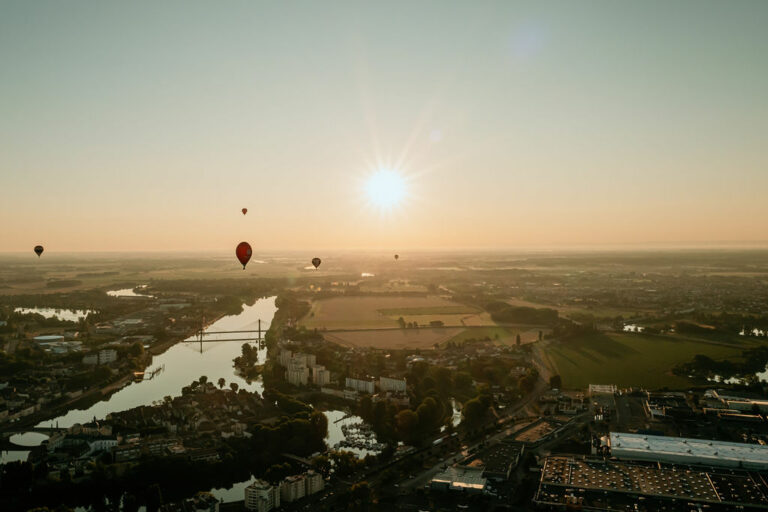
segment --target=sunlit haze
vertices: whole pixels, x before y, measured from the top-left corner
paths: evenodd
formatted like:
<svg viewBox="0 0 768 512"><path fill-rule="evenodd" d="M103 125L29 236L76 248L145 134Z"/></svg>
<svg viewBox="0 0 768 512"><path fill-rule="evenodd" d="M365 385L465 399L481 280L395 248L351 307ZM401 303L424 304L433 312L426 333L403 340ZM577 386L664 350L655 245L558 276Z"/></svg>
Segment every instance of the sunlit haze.
<svg viewBox="0 0 768 512"><path fill-rule="evenodd" d="M365 189L368 199L373 206L382 210L391 210L397 207L403 200L406 194L406 185L403 177L395 171L384 169L377 171L369 177L366 183Z"/></svg>
<svg viewBox="0 0 768 512"><path fill-rule="evenodd" d="M0 251L30 251L36 243L58 251L231 250L236 242L249 238L256 253L268 249L465 249L632 244L681 244L762 243L768 239L768 65L768 1L556 2L303 2L62 2L42 1L0 3ZM387 162L387 169L371 169L370 162Z"/></svg>

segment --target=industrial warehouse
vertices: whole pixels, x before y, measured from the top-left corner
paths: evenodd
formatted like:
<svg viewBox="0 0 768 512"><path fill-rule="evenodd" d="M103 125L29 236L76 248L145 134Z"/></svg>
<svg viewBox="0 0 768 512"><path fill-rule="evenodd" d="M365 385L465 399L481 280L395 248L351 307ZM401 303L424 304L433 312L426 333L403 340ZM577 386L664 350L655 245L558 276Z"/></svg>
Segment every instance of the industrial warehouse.
<svg viewBox="0 0 768 512"><path fill-rule="evenodd" d="M601 453L611 458L588 459L565 456L548 457L545 461L535 502L545 508L556 509L580 507L586 510L610 511L621 510L634 511L681 510L692 504L714 511L733 510L737 505L742 510L768 510L768 483L764 474L753 472L768 470L768 446L687 438L613 432L602 438Z"/></svg>
<svg viewBox="0 0 768 512"><path fill-rule="evenodd" d="M768 446L729 442L663 436L620 433L610 433L610 454L617 459L640 460L678 464L688 464L735 468L754 470L768 470Z"/></svg>
<svg viewBox="0 0 768 512"><path fill-rule="evenodd" d="M534 499L536 504L546 509L556 510L577 508L598 511L622 511L699 510L703 507L710 511L745 510L768 510L768 485L763 475L726 469L697 470L671 465L640 462L626 462L598 459L593 460L564 456L553 456L545 459L539 487Z"/></svg>

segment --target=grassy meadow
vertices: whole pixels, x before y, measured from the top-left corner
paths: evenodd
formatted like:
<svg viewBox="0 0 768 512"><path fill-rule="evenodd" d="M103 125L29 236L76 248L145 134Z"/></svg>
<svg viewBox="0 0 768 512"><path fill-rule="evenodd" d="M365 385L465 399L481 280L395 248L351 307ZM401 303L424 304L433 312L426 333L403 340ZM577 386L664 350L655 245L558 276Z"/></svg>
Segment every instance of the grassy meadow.
<svg viewBox="0 0 768 512"><path fill-rule="evenodd" d="M621 386L641 386L652 390L664 387L683 389L691 385L691 380L671 374L677 364L690 361L696 354L703 354L716 360L740 358L742 351L754 345L749 342L738 344L723 344L676 336L663 336L628 333L598 333L551 345L544 349L555 367L555 371L561 375L564 388L582 388L591 383L614 384Z"/></svg>

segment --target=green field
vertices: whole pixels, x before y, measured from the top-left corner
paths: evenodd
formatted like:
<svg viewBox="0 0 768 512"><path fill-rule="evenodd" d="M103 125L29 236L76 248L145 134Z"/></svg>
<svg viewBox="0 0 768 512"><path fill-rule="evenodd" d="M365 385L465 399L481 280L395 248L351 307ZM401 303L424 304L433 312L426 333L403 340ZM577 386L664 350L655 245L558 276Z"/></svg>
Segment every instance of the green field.
<svg viewBox="0 0 768 512"><path fill-rule="evenodd" d="M600 333L550 345L544 349L562 378L564 387L570 389L583 388L591 383L624 386L641 386L652 390L664 387L683 389L692 384L691 380L671 374L673 367L680 363L690 361L694 355L703 354L716 360L740 358L742 351L755 345L746 341L740 344L718 344L675 336L659 336L638 334Z"/></svg>
<svg viewBox="0 0 768 512"><path fill-rule="evenodd" d="M446 343L452 342L457 344L461 344L468 340L481 340L489 337L493 343L503 345L515 345L516 341L516 336L520 334L522 344L530 343L538 340L538 335L539 329L548 334L549 329L535 326L520 325L518 326L494 326L470 327L445 342Z"/></svg>

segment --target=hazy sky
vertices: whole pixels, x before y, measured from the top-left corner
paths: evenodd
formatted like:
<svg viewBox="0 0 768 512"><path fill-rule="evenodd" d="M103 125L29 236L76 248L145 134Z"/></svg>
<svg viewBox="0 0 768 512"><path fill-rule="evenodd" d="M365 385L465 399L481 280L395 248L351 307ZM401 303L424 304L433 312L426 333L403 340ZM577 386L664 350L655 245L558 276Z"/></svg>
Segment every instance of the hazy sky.
<svg viewBox="0 0 768 512"><path fill-rule="evenodd" d="M50 250L168 250L233 248L241 240L250 240L255 250L355 248L514 248L523 246L657 242L766 241L768 233L768 1L652 1L351 2L161 1L104 2L0 0L0 251L30 250L38 242ZM408 198L386 216L370 207L364 193L366 179L378 165L397 169L408 181Z"/></svg>

